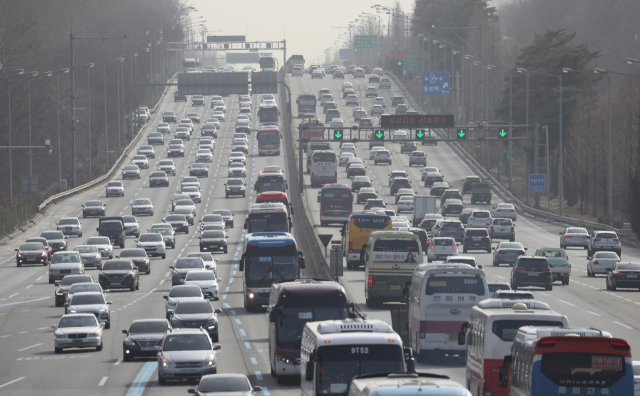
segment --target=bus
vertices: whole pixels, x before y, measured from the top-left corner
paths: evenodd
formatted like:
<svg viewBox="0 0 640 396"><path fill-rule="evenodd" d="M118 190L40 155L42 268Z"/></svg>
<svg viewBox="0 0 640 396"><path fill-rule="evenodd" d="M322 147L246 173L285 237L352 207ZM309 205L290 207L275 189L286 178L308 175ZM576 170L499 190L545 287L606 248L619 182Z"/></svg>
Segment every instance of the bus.
<svg viewBox="0 0 640 396"><path fill-rule="evenodd" d="M258 152L260 156L267 155L273 155L280 156L280 147L281 143L280 132L278 128L272 126L270 127L262 127L258 129L256 137L258 144Z"/></svg>
<svg viewBox="0 0 640 396"><path fill-rule="evenodd" d="M239 271L243 272L244 296L244 306L249 312L258 310L269 303L271 287L274 281L291 280L300 278L301 269L305 269L305 260L302 252L297 249L296 241L290 233L284 232L261 232L246 235L243 245L242 253L239 263Z"/></svg>
<svg viewBox="0 0 640 396"><path fill-rule="evenodd" d="M355 376L386 372L405 372L407 367L413 372L413 360L405 359L403 344L400 336L394 332L389 324L379 320L346 319L320 322L310 322L305 325L302 336L300 361L301 391L302 395L311 396L319 395L338 396L347 394L351 381Z"/></svg>
<svg viewBox="0 0 640 396"><path fill-rule="evenodd" d="M293 55L286 61L286 65L287 73L291 73L293 71L293 67L296 65L301 64L304 68L305 61L303 56L301 55Z"/></svg>
<svg viewBox="0 0 640 396"><path fill-rule="evenodd" d="M285 207L289 209L289 214L294 214L293 208L293 204L289 200L287 195L285 192L275 191L267 191L258 194L256 198L256 203L282 203Z"/></svg>
<svg viewBox="0 0 640 396"><path fill-rule="evenodd" d="M265 203L261 204L253 204L250 209L244 224L244 229L246 229L248 234L259 232L291 232L292 224L287 208L281 203Z"/></svg>
<svg viewBox="0 0 640 396"><path fill-rule="evenodd" d="M275 374L278 383L283 383L286 378L292 376L300 376L300 349L303 330L306 323L313 321L340 320L355 316L349 311L354 309L352 304L347 301L345 289L338 282L310 279L298 279L291 281L277 281L273 283L270 294L268 311L269 319L269 353L271 372Z"/></svg>
<svg viewBox="0 0 640 396"><path fill-rule="evenodd" d="M466 381L467 387L474 396L483 396L487 394L494 396L508 396L508 390L498 386L498 372L505 356L510 355L511 347L518 329L524 326L542 326L569 327L568 317L550 310L549 305L539 301L530 299L511 300L499 299L487 299L472 308L468 317L468 322L462 324L458 338L458 343L462 345L466 344Z"/></svg>
<svg viewBox="0 0 640 396"><path fill-rule="evenodd" d="M315 140L312 141L308 142L308 144L303 143L303 147L306 151L306 169L308 174L312 173L311 172L311 161L312 155L314 151L320 151L324 150L328 151L332 151L330 142L327 141Z"/></svg>
<svg viewBox="0 0 640 396"><path fill-rule="evenodd" d="M412 275L418 264L423 262L423 252L420 242L412 232L404 231L376 231L371 233L364 249L365 273L364 291L367 307L371 308L378 307L385 302L404 302L406 298L406 286L410 284Z"/></svg>
<svg viewBox="0 0 640 396"><path fill-rule="evenodd" d="M332 183L334 184L325 184L318 193L317 199L320 204L320 218L321 226L326 226L332 223L343 223L347 222L352 212L353 206L353 195L350 187L346 184Z"/></svg>
<svg viewBox="0 0 640 396"><path fill-rule="evenodd" d="M277 65L276 67L277 60L270 54L264 53L266 54L261 54L259 59L259 63L261 71L276 71Z"/></svg>
<svg viewBox="0 0 640 396"><path fill-rule="evenodd" d="M186 73L188 69L196 69L196 70L200 68L200 63L198 58L184 58L183 64L183 68Z"/></svg>
<svg viewBox="0 0 640 396"><path fill-rule="evenodd" d="M347 261L347 269L357 269L364 264L362 249L366 244L371 232L380 231L392 231L392 224L390 216L377 214L357 214L353 213L345 224L341 232L342 248Z"/></svg>
<svg viewBox="0 0 640 396"><path fill-rule="evenodd" d="M634 395L634 377L630 344L624 339L612 338L610 333L591 328L566 328L528 327L519 328L514 341L510 356L505 357L505 363L500 369L500 386L509 387L509 394L520 396L542 396L563 394L572 395L605 395L628 396Z"/></svg>
<svg viewBox="0 0 640 396"><path fill-rule="evenodd" d="M465 264L424 264L417 267L412 277L408 296L409 334L411 342L411 347L419 361L426 362L428 355L428 351L448 351L464 355L465 346L458 343L458 336L462 323L466 322L472 307L480 301L489 298L489 291L484 272Z"/></svg>
<svg viewBox="0 0 640 396"><path fill-rule="evenodd" d="M325 150L317 150L312 153L310 165L310 181L311 187L316 187L331 183L337 183L338 163L336 155L333 151Z"/></svg>
<svg viewBox="0 0 640 396"><path fill-rule="evenodd" d="M448 376L436 374L417 372L407 373L387 373L371 374L354 377L351 382L348 395L351 396L386 396L391 395L414 396L444 395L467 396L472 395L462 385L452 380Z"/></svg>
<svg viewBox="0 0 640 396"><path fill-rule="evenodd" d="M258 115L260 125L273 125L277 126L279 122L279 118L280 112L276 103L261 103L259 107L257 115Z"/></svg>
<svg viewBox="0 0 640 396"><path fill-rule="evenodd" d="M316 97L314 93L306 92L300 92L296 101L297 106L298 104L298 117L300 118L311 117L316 118L316 108L317 102ZM323 137L324 135L324 129L323 131Z"/></svg>
<svg viewBox="0 0 640 396"><path fill-rule="evenodd" d="M260 193L268 191L276 191L285 192L288 188L288 184L284 178L283 174L279 172L265 171L261 171L254 186L254 190Z"/></svg>

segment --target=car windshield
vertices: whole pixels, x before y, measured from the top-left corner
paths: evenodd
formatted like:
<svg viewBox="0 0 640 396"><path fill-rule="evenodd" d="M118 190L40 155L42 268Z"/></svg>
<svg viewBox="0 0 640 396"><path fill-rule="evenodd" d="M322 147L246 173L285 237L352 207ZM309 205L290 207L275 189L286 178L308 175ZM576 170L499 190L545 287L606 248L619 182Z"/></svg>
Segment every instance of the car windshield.
<svg viewBox="0 0 640 396"><path fill-rule="evenodd" d="M201 168L205 168L208 167L204 164L192 164L191 168L194 169Z"/></svg>
<svg viewBox="0 0 640 396"><path fill-rule="evenodd" d="M123 222L126 223L135 223L137 221L135 217L136 216L123 216Z"/></svg>
<svg viewBox="0 0 640 396"><path fill-rule="evenodd" d="M82 261L81 260L78 253L66 253L60 254L58 253L53 255L51 260L51 264L68 263L79 263Z"/></svg>
<svg viewBox="0 0 640 396"><path fill-rule="evenodd" d="M628 263L630 264L620 264L616 265L615 270L618 271L622 270L631 271L640 271L640 264Z"/></svg>
<svg viewBox="0 0 640 396"><path fill-rule="evenodd" d="M44 247L42 243L25 243L20 246L19 250L24 251L44 250Z"/></svg>
<svg viewBox="0 0 640 396"><path fill-rule="evenodd" d="M179 287L174 287L170 290L169 297L173 298L188 297L201 297L202 295L201 290L199 286L183 286ZM209 272L211 271L206 271Z"/></svg>
<svg viewBox="0 0 640 396"><path fill-rule="evenodd" d="M179 334L173 335L171 334L166 336L162 349L165 352L192 350L205 350L210 351L212 347L208 337L204 334Z"/></svg>
<svg viewBox="0 0 640 396"><path fill-rule="evenodd" d="M165 172L163 171L161 172L155 172L151 173L150 177L155 178L163 178L167 176Z"/></svg>
<svg viewBox="0 0 640 396"><path fill-rule="evenodd" d="M186 302L178 303L175 309L174 313L178 315L191 314L200 314L213 313L213 309L211 305L208 301L198 302L188 301Z"/></svg>
<svg viewBox="0 0 640 396"><path fill-rule="evenodd" d="M75 294L72 299L70 305L87 305L100 304L104 304L105 302L103 295L97 293L95 294Z"/></svg>
<svg viewBox="0 0 640 396"><path fill-rule="evenodd" d="M224 239L225 237L225 233L222 231L207 231L202 234L202 239Z"/></svg>
<svg viewBox="0 0 640 396"><path fill-rule="evenodd" d="M150 232L155 233L162 235L172 235L172 230L164 228L160 229L155 229Z"/></svg>
<svg viewBox="0 0 640 396"><path fill-rule="evenodd" d="M524 250L523 245L520 243L516 243L518 242L514 243L500 243L498 247L498 249L515 249Z"/></svg>
<svg viewBox="0 0 640 396"><path fill-rule="evenodd" d="M490 217L490 213L488 212L474 212L472 215L472 217L481 218L488 218Z"/></svg>
<svg viewBox="0 0 640 396"><path fill-rule="evenodd" d="M124 167L124 170L137 170L140 168L136 165L128 165ZM98 205L91 205L88 203L84 206L100 206Z"/></svg>
<svg viewBox="0 0 640 396"><path fill-rule="evenodd" d="M614 259L619 260L619 256L616 253L612 252L597 252L596 254L595 252L594 258L603 259Z"/></svg>
<svg viewBox="0 0 640 396"><path fill-rule="evenodd" d="M87 245L111 245L110 241L108 237L92 237L87 241Z"/></svg>
<svg viewBox="0 0 640 396"><path fill-rule="evenodd" d="M101 223L100 224L100 229L103 230L118 230L122 228L122 223L119 221L105 221Z"/></svg>
<svg viewBox="0 0 640 396"><path fill-rule="evenodd" d="M85 316L79 316L63 317L60 321L58 327L59 328L87 327L96 327L98 324L94 316L93 315L89 316L89 315Z"/></svg>
<svg viewBox="0 0 640 396"><path fill-rule="evenodd" d="M210 280L214 280L216 279L215 274L211 271L196 271L192 272L189 272L186 277L184 281L193 281Z"/></svg>
<svg viewBox="0 0 640 396"><path fill-rule="evenodd" d="M146 161L147 157L144 155L135 155L133 158L133 160L142 160Z"/></svg>
<svg viewBox="0 0 640 396"><path fill-rule="evenodd" d="M67 218L65 219L61 219L59 223L57 224L62 225L75 225L79 224L79 220L76 218ZM120 185L119 181L116 185Z"/></svg>
<svg viewBox="0 0 640 396"><path fill-rule="evenodd" d="M445 238L443 239L435 239L433 240L433 244L436 246L454 246L454 241L453 239Z"/></svg>
<svg viewBox="0 0 640 396"><path fill-rule="evenodd" d="M588 234L587 230L583 228L568 228L566 231L567 234Z"/></svg>
<svg viewBox="0 0 640 396"><path fill-rule="evenodd" d="M243 181L239 179L235 179L237 180L229 180L227 181L227 185L231 185L234 186L239 185L243 185Z"/></svg>
<svg viewBox="0 0 640 396"><path fill-rule="evenodd" d="M134 205L151 205L151 201L148 199L136 199L133 204Z"/></svg>
<svg viewBox="0 0 640 396"><path fill-rule="evenodd" d="M108 261L103 264L103 269L104 271L111 270L130 270L132 269L132 265L130 261L118 261L112 260L114 261Z"/></svg>
<svg viewBox="0 0 640 396"><path fill-rule="evenodd" d="M165 333L169 328L168 324L166 320L159 321L145 321L133 322L129 330L129 334L137 334L160 333Z"/></svg>
<svg viewBox="0 0 640 396"><path fill-rule="evenodd" d="M199 258L186 258L178 259L175 264L175 268L204 268L204 264L201 258L197 257Z"/></svg>
<svg viewBox="0 0 640 396"><path fill-rule="evenodd" d="M182 200L178 200L175 204L177 206L193 206L194 204L192 200L190 199L180 199Z"/></svg>
<svg viewBox="0 0 640 396"><path fill-rule="evenodd" d="M146 253L144 249L126 249L121 251L119 255L121 258L140 257L147 257Z"/></svg>
<svg viewBox="0 0 640 396"><path fill-rule="evenodd" d="M48 240L64 239L64 235L59 231L47 231L49 232L43 232L40 236Z"/></svg>
<svg viewBox="0 0 640 396"><path fill-rule="evenodd" d="M159 162L159 166L170 166L174 165L173 161L164 160Z"/></svg>
<svg viewBox="0 0 640 396"><path fill-rule="evenodd" d="M508 226L512 225L512 223L510 219L496 219L493 221L493 225Z"/></svg>
<svg viewBox="0 0 640 396"><path fill-rule="evenodd" d="M91 276L86 275L88 276L66 276L66 277L62 279L61 284L63 286L68 286L72 285L76 283L89 282L93 282Z"/></svg>
<svg viewBox="0 0 640 396"><path fill-rule="evenodd" d="M94 246L78 246L74 248L74 250L81 254L94 253L98 253L98 251L96 247Z"/></svg>
<svg viewBox="0 0 640 396"><path fill-rule="evenodd" d="M605 232L598 232L595 237L598 238L610 239L614 239L618 237L617 236L615 233Z"/></svg>
<svg viewBox="0 0 640 396"><path fill-rule="evenodd" d="M186 217L183 215L171 215L166 217L166 221L169 222L186 222Z"/></svg>
<svg viewBox="0 0 640 396"><path fill-rule="evenodd" d="M158 242L162 241L162 237L157 234L151 234L147 233L149 234L144 234L140 236L139 241L140 242Z"/></svg>
<svg viewBox="0 0 640 396"><path fill-rule="evenodd" d="M229 165L230 168L244 168L244 165L242 163L238 162L235 162Z"/></svg>
<svg viewBox="0 0 640 396"><path fill-rule="evenodd" d="M198 386L198 391L202 393L212 392L210 393L235 392L248 392L252 390L252 388L246 377L239 376L235 377L224 377L215 376L202 379Z"/></svg>
<svg viewBox="0 0 640 396"><path fill-rule="evenodd" d="M77 294L75 293L90 292L102 292L100 285L96 283L91 283L93 284L80 285L76 285L71 287L68 293L70 295Z"/></svg>

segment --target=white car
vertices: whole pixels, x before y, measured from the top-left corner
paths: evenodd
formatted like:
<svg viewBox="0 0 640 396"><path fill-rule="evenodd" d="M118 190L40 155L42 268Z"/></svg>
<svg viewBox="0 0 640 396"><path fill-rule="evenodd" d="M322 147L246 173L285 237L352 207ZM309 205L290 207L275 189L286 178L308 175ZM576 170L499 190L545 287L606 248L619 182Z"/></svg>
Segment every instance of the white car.
<svg viewBox="0 0 640 396"><path fill-rule="evenodd" d="M106 197L116 196L120 196L124 197L125 194L124 189L124 184L120 181L111 181L107 183L106 190Z"/></svg>
<svg viewBox="0 0 640 396"><path fill-rule="evenodd" d="M387 150L383 148L384 149L376 150L374 153L374 164L376 165L380 163L387 163L392 166L392 160L391 153Z"/></svg>
<svg viewBox="0 0 640 396"><path fill-rule="evenodd" d="M213 111L211 115L213 117L218 119L220 123L225 121L225 115L223 111Z"/></svg>
<svg viewBox="0 0 640 396"><path fill-rule="evenodd" d="M346 99L346 104L347 106L354 105L352 106L357 106L359 105L359 101L356 95L354 94L349 94Z"/></svg>
<svg viewBox="0 0 640 396"><path fill-rule="evenodd" d="M384 74L383 69L378 67L373 69L373 74L377 74L379 76L383 76Z"/></svg>
<svg viewBox="0 0 640 396"><path fill-rule="evenodd" d="M145 214L153 216L154 212L154 205L152 201L148 198L137 198L132 202L131 207L131 215L134 216L140 214Z"/></svg>
<svg viewBox="0 0 640 396"><path fill-rule="evenodd" d="M436 167L424 167L422 171L421 179L423 182L428 173L440 173L439 169Z"/></svg>
<svg viewBox="0 0 640 396"><path fill-rule="evenodd" d="M341 153L339 161L339 166L345 166L350 158L355 158L355 154L351 152L344 152L342 153Z"/></svg>
<svg viewBox="0 0 640 396"><path fill-rule="evenodd" d="M170 127L168 123L159 123L157 127L157 132L163 133L167 133L167 134L171 132Z"/></svg>
<svg viewBox="0 0 640 396"><path fill-rule="evenodd" d="M386 102L384 98L380 96L379 96L375 98L373 104L374 102L374 106L377 105L379 105L385 108L387 107Z"/></svg>
<svg viewBox="0 0 640 396"><path fill-rule="evenodd" d="M62 353L64 348L86 348L91 347L100 352L103 348L103 333L104 323L100 323L94 314L67 314L62 317L57 325L53 325L54 347L55 353ZM86 334L87 337L82 338L80 343L77 342L79 333Z"/></svg>
<svg viewBox="0 0 640 396"><path fill-rule="evenodd" d="M378 114L376 115L380 115L384 114L384 107L378 104L374 104L371 109L370 113L372 116Z"/></svg>
<svg viewBox="0 0 640 396"><path fill-rule="evenodd" d="M170 159L165 159L159 161L157 168L159 171L163 171L168 175L176 175L176 170L175 163Z"/></svg>
<svg viewBox="0 0 640 396"><path fill-rule="evenodd" d="M395 179L396 178L402 177L403 178L408 178L408 176L406 172L404 171L394 170L396 171L392 171L390 175L389 173L389 180L388 178L389 184L390 187Z"/></svg>
<svg viewBox="0 0 640 396"><path fill-rule="evenodd" d="M226 113L226 106L224 102L225 101L216 101L212 103L214 111L221 111L225 113Z"/></svg>
<svg viewBox="0 0 640 396"><path fill-rule="evenodd" d="M200 203L201 201L201 193L199 189L197 187L193 186L187 186L182 189L181 193L189 195L194 203Z"/></svg>
<svg viewBox="0 0 640 396"><path fill-rule="evenodd" d="M487 210L474 210L469 217L466 225L470 228L484 228L488 227L491 223L492 219L491 213Z"/></svg>
<svg viewBox="0 0 640 396"><path fill-rule="evenodd" d="M199 271L191 271L186 274L184 281L184 285L196 285L200 287L202 292L205 297L213 298L215 300L219 300L218 289L218 280L215 273L210 270L203 270Z"/></svg>
<svg viewBox="0 0 640 396"><path fill-rule="evenodd" d="M139 237L140 233L139 224L140 222L135 216L131 215L125 215L121 217L123 218L123 224L125 231L125 235L127 236L132 235L136 237Z"/></svg>
<svg viewBox="0 0 640 396"><path fill-rule="evenodd" d="M200 287L196 287L193 285L174 285L171 289L168 295L163 296L166 301L165 306L165 313L168 320L170 316L170 311L174 310L178 302L185 301L195 301L204 300L204 296Z"/></svg>
<svg viewBox="0 0 640 396"><path fill-rule="evenodd" d="M159 256L163 259L166 259L166 245L164 239L162 235L158 233L144 233L136 240L137 244L136 247L144 249L149 257Z"/></svg>
<svg viewBox="0 0 640 396"><path fill-rule="evenodd" d="M148 158L155 158L155 152L152 146L148 145L143 145L138 148L137 153L137 154L141 155L145 155Z"/></svg>
<svg viewBox="0 0 640 396"><path fill-rule="evenodd" d="M334 129L343 128L345 127L343 119L339 118L333 118L330 124L330 128Z"/></svg>
<svg viewBox="0 0 640 396"><path fill-rule="evenodd" d="M250 122L251 120L250 114L248 113L242 113L244 114L239 114L236 119L236 123L241 120L246 120L244 121Z"/></svg>
<svg viewBox="0 0 640 396"><path fill-rule="evenodd" d="M187 177L183 177L181 181L181 189L182 189L187 186L195 186L199 188L200 190L200 182L197 177L194 177L191 176Z"/></svg>
<svg viewBox="0 0 640 396"><path fill-rule="evenodd" d="M246 170L245 165L244 165L240 162L233 162L229 164L228 173L228 177L246 177Z"/></svg>
<svg viewBox="0 0 640 396"><path fill-rule="evenodd" d="M341 156L343 152L344 153L353 153L355 157L356 152L356 148L355 144L351 143L343 143L341 149Z"/></svg>
<svg viewBox="0 0 640 396"><path fill-rule="evenodd" d="M144 155L135 155L132 159L131 163L136 165L141 169L148 169L149 165L147 157Z"/></svg>
<svg viewBox="0 0 640 396"><path fill-rule="evenodd" d="M353 72L353 77L354 79L359 77L364 79L365 77L365 73L363 69L361 68L355 68Z"/></svg>
<svg viewBox="0 0 640 396"><path fill-rule="evenodd" d="M352 88L353 90L353 83L349 82L343 82L342 87L342 91L343 93L346 88Z"/></svg>
<svg viewBox="0 0 640 396"><path fill-rule="evenodd" d="M85 244L95 246L101 254L102 257L112 259L113 257L113 247L108 237L102 237L96 236L94 237L90 237Z"/></svg>
<svg viewBox="0 0 640 396"><path fill-rule="evenodd" d="M376 151L383 150L386 148L382 146L375 146L371 148L370 153L370 158L368 159L374 159Z"/></svg>
<svg viewBox="0 0 640 396"><path fill-rule="evenodd" d="M236 139L240 139L248 143L248 137L246 133L242 132L235 132L233 136L234 142Z"/></svg>
<svg viewBox="0 0 640 396"><path fill-rule="evenodd" d="M324 106L327 102L333 102L335 101L333 95L330 93L324 93L320 98L320 106Z"/></svg>
<svg viewBox="0 0 640 396"><path fill-rule="evenodd" d="M457 256L458 252L455 239L450 237L433 237L430 242L427 254L428 262L431 263L432 261L445 260L451 256Z"/></svg>
<svg viewBox="0 0 640 396"><path fill-rule="evenodd" d="M407 131L401 130L397 130L392 133L392 139L395 140L405 140L409 139L409 137Z"/></svg>
<svg viewBox="0 0 640 396"><path fill-rule="evenodd" d="M234 139L234 140L232 144L232 151L237 152L242 152L248 155L249 149L248 143L245 140L239 139Z"/></svg>
<svg viewBox="0 0 640 396"><path fill-rule="evenodd" d="M190 130L190 133L192 133L194 129L193 121L192 120L188 118L183 118L185 119L181 119L179 123L179 126L183 126L183 125L187 126Z"/></svg>
<svg viewBox="0 0 640 396"><path fill-rule="evenodd" d="M398 201L397 206L397 212L399 213L403 211L411 211L411 213L414 209L413 195L406 195L401 197Z"/></svg>
<svg viewBox="0 0 640 396"><path fill-rule="evenodd" d="M242 164L246 166L246 157L244 153L242 152L233 152L229 155L228 160L228 164L230 164L233 162L241 162Z"/></svg>
<svg viewBox="0 0 640 396"><path fill-rule="evenodd" d="M204 149L199 149L196 153L196 162L211 162L213 157L211 151L207 148Z"/></svg>
<svg viewBox="0 0 640 396"><path fill-rule="evenodd" d="M587 266L587 274L589 277L593 277L597 274L603 274L605 275L609 273L614 263L621 261L619 256L615 252L609 251L598 251L600 252L595 252L593 256L587 257L588 261Z"/></svg>
<svg viewBox="0 0 640 396"><path fill-rule="evenodd" d="M186 127L178 127L175 132L174 134L174 138L182 140L190 141L190 134Z"/></svg>
<svg viewBox="0 0 640 396"><path fill-rule="evenodd" d="M60 219L57 225L57 230L62 232L65 235L77 235L78 237L82 237L82 222L80 222L78 218L74 217L68 217Z"/></svg>
<svg viewBox="0 0 640 396"><path fill-rule="evenodd" d="M494 208L495 212L494 213L496 218L509 218L513 220L514 221L516 221L517 217L516 209L515 208L513 204L505 203L500 203L495 207Z"/></svg>
<svg viewBox="0 0 640 396"><path fill-rule="evenodd" d="M201 139L199 145L198 149L207 149L211 152L213 152L215 148L215 141L211 139Z"/></svg>
<svg viewBox="0 0 640 396"><path fill-rule="evenodd" d="M218 260L214 258L212 254L208 252L192 252L187 254L187 258L192 257L200 257L203 261L205 265L205 268L209 267L209 270L213 271L215 275L216 273L217 275L217 264Z"/></svg>
<svg viewBox="0 0 640 396"><path fill-rule="evenodd" d="M367 86L365 93L365 97L378 97L379 94L377 89L375 87L371 86L369 86L368 88ZM344 92L344 89L343 90Z"/></svg>
<svg viewBox="0 0 640 396"><path fill-rule="evenodd" d="M311 76L312 80L314 78L318 78L322 79L324 75L323 74L321 70L317 69L316 69L312 72Z"/></svg>

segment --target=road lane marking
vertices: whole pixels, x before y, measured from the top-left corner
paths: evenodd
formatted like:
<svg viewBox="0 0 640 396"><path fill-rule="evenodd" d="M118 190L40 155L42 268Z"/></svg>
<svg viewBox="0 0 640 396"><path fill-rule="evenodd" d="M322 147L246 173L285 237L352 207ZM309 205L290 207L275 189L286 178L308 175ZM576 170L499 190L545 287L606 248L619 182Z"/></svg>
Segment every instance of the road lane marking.
<svg viewBox="0 0 640 396"><path fill-rule="evenodd" d="M127 396L141 396L144 391L149 380L151 376L157 368L157 361L152 362L146 362L134 380L126 395Z"/></svg>
<svg viewBox="0 0 640 396"><path fill-rule="evenodd" d="M14 380L1 385L0 384L0 388L2 388L6 386L10 385L19 381L27 377L21 377L19 378Z"/></svg>
<svg viewBox="0 0 640 396"><path fill-rule="evenodd" d="M575 307L575 305L560 299L557 301L559 301L570 306Z"/></svg>
<svg viewBox="0 0 640 396"><path fill-rule="evenodd" d="M588 311L585 311L596 316L601 316L601 315L591 311L586 310Z"/></svg>
<svg viewBox="0 0 640 396"><path fill-rule="evenodd" d="M39 277L35 280L38 281L43 278L44 275L43 275Z"/></svg>
<svg viewBox="0 0 640 396"><path fill-rule="evenodd" d="M108 376L105 377L104 376L100 382L99 382L98 386L101 387L99 386L104 386L104 385L106 382L108 378Z"/></svg>
<svg viewBox="0 0 640 396"><path fill-rule="evenodd" d="M0 307L10 306L12 305L23 304L27 303L40 301L52 298L53 297L43 297L37 299L25 301L16 302L1 304L0 303Z"/></svg>
<svg viewBox="0 0 640 396"><path fill-rule="evenodd" d="M250 359L253 365L257 365L257 361L256 358L252 357Z"/></svg>
<svg viewBox="0 0 640 396"><path fill-rule="evenodd" d="M247 349L251 349L251 347L249 343L250 342L244 342L245 345Z"/></svg>
<svg viewBox="0 0 640 396"><path fill-rule="evenodd" d="M262 380L263 378L260 371L256 371L255 374L256 374L256 378L259 380Z"/></svg>
<svg viewBox="0 0 640 396"><path fill-rule="evenodd" d="M266 387L262 387L262 391L264 395L269 396L270 394Z"/></svg>
<svg viewBox="0 0 640 396"><path fill-rule="evenodd" d="M19 291L18 293L14 293L14 294L8 297L9 298L11 298L19 294Z"/></svg>
<svg viewBox="0 0 640 396"><path fill-rule="evenodd" d="M17 350L19 352L33 348L38 346L43 345L43 343L40 343L27 347Z"/></svg>
<svg viewBox="0 0 640 396"><path fill-rule="evenodd" d="M33 285L34 284L29 284L26 288L25 286L25 290L26 290L32 287Z"/></svg>
<svg viewBox="0 0 640 396"><path fill-rule="evenodd" d="M120 358L113 364L117 366L117 365L121 365L120 364L123 360L124 359Z"/></svg>
<svg viewBox="0 0 640 396"><path fill-rule="evenodd" d="M242 336L246 336L246 331L245 333L244 329L239 329L239 333L240 332Z"/></svg>
<svg viewBox="0 0 640 396"><path fill-rule="evenodd" d="M619 322L615 321L613 322L615 323L629 329L631 329L633 328L629 326Z"/></svg>

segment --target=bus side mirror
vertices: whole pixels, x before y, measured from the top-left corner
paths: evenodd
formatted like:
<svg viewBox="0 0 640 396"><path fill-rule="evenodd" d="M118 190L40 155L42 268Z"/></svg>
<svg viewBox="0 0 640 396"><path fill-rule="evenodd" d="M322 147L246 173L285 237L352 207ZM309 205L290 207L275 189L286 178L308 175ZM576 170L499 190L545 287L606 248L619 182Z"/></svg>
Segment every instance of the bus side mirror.
<svg viewBox="0 0 640 396"><path fill-rule="evenodd" d="M248 224L247 220L245 220L244 225L244 229L247 229L248 228Z"/></svg>
<svg viewBox="0 0 640 396"><path fill-rule="evenodd" d="M509 369L507 366L501 366L499 369L499 387L507 387L508 383Z"/></svg>
<svg viewBox="0 0 640 396"><path fill-rule="evenodd" d="M312 381L314 378L315 355L315 350L310 353L309 360L306 364L305 373L305 380L308 381Z"/></svg>
<svg viewBox="0 0 640 396"><path fill-rule="evenodd" d="M300 264L300 268L304 269L305 267L305 260L302 251L298 251L298 256Z"/></svg>
<svg viewBox="0 0 640 396"><path fill-rule="evenodd" d="M246 256L247 255L243 254L239 262L239 271L244 271L244 267Z"/></svg>
<svg viewBox="0 0 640 396"><path fill-rule="evenodd" d="M293 216L294 213L294 209L293 204L289 204L290 208L290 211Z"/></svg>
<svg viewBox="0 0 640 396"><path fill-rule="evenodd" d="M461 330L458 334L458 345L465 345L466 341L466 333L468 329L468 322L465 322L461 324Z"/></svg>
<svg viewBox="0 0 640 396"><path fill-rule="evenodd" d="M269 322L271 323L275 323L276 321L276 311L275 313L276 308L275 306L271 306L269 309Z"/></svg>

